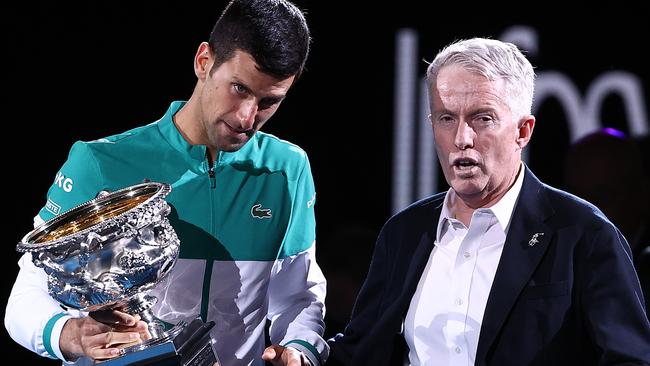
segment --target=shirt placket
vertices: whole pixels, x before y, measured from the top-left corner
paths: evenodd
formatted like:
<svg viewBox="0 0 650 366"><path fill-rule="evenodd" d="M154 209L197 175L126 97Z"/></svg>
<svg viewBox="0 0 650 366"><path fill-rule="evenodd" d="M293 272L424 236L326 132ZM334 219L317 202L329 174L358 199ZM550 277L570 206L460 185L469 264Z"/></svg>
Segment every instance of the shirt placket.
<svg viewBox="0 0 650 366"><path fill-rule="evenodd" d="M473 322L469 313L469 300L473 275L476 267L477 255L481 242L490 222L491 214L487 212L475 211L469 228L466 235L460 243L453 268L451 290L451 302L448 315L447 332L447 339L449 347L450 365L471 365L470 344L465 336L466 332L474 330L478 325Z"/></svg>

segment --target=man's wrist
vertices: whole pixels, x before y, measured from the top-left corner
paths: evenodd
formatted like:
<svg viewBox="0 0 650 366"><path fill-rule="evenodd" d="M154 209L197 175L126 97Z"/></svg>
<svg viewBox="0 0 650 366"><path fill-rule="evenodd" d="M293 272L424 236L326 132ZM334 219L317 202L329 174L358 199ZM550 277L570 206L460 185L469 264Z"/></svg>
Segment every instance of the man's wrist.
<svg viewBox="0 0 650 366"><path fill-rule="evenodd" d="M284 347L291 348L301 352L301 353L309 362L313 366L318 366L322 365L321 359L317 349L311 344L305 341L301 340L292 340L284 344Z"/></svg>
<svg viewBox="0 0 650 366"><path fill-rule="evenodd" d="M69 317L65 322L65 323L62 327L61 331L57 340L58 357L68 363L77 361L83 354L81 343L79 336L79 326L80 319Z"/></svg>

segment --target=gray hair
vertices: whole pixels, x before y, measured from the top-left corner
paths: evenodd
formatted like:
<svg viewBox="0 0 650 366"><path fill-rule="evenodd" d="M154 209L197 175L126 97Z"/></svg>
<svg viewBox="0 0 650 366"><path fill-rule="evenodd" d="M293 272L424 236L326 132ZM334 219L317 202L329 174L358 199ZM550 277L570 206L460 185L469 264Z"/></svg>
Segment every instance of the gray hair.
<svg viewBox="0 0 650 366"><path fill-rule="evenodd" d="M532 65L514 44L485 38L474 38L455 42L447 46L439 52L427 69L427 79L430 86L434 85L435 80L440 69L449 65L459 65L468 71L485 77L491 81L502 79L506 82L506 94L507 102L512 112L520 118L531 113L533 99L535 74Z"/></svg>

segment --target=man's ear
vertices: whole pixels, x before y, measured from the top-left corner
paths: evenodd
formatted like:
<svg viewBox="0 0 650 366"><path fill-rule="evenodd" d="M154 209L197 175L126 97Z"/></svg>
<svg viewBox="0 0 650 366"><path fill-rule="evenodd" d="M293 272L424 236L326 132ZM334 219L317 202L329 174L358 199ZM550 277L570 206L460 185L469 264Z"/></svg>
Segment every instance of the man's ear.
<svg viewBox="0 0 650 366"><path fill-rule="evenodd" d="M212 53L209 46L207 42L202 42L198 48L194 60L194 68L195 74L199 80L204 81L208 76L214 59Z"/></svg>
<svg viewBox="0 0 650 366"><path fill-rule="evenodd" d="M536 118L532 115L528 115L522 118L523 123L520 120L520 126L518 130L518 135L516 141L520 149L523 149L529 142L532 136L535 124Z"/></svg>

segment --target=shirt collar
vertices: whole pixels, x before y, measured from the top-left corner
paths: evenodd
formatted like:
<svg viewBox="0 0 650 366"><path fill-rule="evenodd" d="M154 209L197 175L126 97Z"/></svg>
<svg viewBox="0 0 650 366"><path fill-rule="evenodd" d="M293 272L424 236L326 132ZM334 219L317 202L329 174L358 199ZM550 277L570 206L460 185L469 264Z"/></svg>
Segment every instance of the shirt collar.
<svg viewBox="0 0 650 366"><path fill-rule="evenodd" d="M512 216L523 182L525 166L523 162L522 162L516 179L513 185L497 203L488 208L480 208L476 210L491 211L498 221L506 234L508 230L508 226ZM438 222L436 239L440 239L443 228L447 221L453 218L450 209L450 200L454 197L455 193L451 187L445 197L440 216Z"/></svg>

